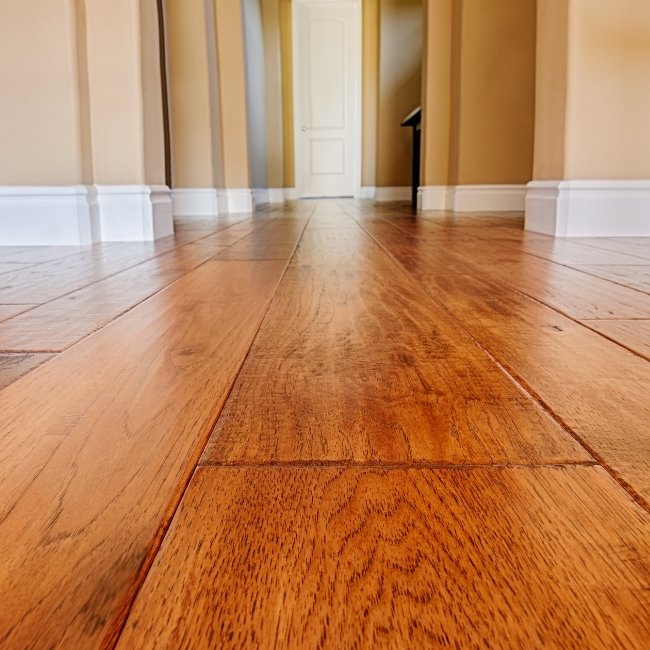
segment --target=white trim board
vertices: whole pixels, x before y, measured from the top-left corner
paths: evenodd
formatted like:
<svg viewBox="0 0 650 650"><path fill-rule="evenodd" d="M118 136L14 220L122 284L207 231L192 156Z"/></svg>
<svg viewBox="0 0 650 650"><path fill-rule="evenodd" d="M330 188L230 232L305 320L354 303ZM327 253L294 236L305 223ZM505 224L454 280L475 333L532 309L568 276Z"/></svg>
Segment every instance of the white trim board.
<svg viewBox="0 0 650 650"><path fill-rule="evenodd" d="M283 188L257 188L253 190L254 202L255 206L266 204L283 204L286 199L287 190Z"/></svg>
<svg viewBox="0 0 650 650"><path fill-rule="evenodd" d="M253 213L254 209L254 201L253 190L246 188L238 188L234 189L217 189L219 214Z"/></svg>
<svg viewBox="0 0 650 650"><path fill-rule="evenodd" d="M534 181L528 184L526 200L526 229L532 231L559 237L604 236L650 236L650 180L574 180L568 181Z"/></svg>
<svg viewBox="0 0 650 650"><path fill-rule="evenodd" d="M0 245L88 245L102 241L149 241L173 234L173 223L169 188L165 186L60 186L54 187L40 186L0 187Z"/></svg>
<svg viewBox="0 0 650 650"><path fill-rule="evenodd" d="M218 215L218 191L214 188L176 188L171 191L174 216L185 217L212 217Z"/></svg>
<svg viewBox="0 0 650 650"><path fill-rule="evenodd" d="M525 209L526 185L502 184L496 185L469 185L447 186L423 186L418 189L418 210L444 210L456 212L522 211Z"/></svg>

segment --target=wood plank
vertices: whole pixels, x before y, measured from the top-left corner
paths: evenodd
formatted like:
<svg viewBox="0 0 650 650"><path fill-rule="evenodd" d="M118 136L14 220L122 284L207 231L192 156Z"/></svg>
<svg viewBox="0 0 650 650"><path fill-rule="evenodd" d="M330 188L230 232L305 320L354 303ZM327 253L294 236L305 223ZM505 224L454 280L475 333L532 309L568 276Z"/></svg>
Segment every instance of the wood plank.
<svg viewBox="0 0 650 650"><path fill-rule="evenodd" d="M32 304L40 304L50 301L161 255L177 248L180 243L186 243L206 237L222 227L217 223L212 225L209 231L194 232L184 237L182 233L153 242L104 243L85 248L78 249L79 253L26 268L22 270L0 275L0 303L11 304L23 303Z"/></svg>
<svg viewBox="0 0 650 650"><path fill-rule="evenodd" d="M458 318L472 335L493 357L555 413L613 473L644 499L650 500L650 430L647 425L650 420L650 366L648 362L568 318L516 292L477 276L443 275L432 273L417 276L420 284Z"/></svg>
<svg viewBox="0 0 650 650"><path fill-rule="evenodd" d="M422 462L473 463L504 463L581 462L591 457L487 357L441 308L435 306L421 289L401 271L375 243L361 232L347 229L334 238L306 240L300 245L295 264L287 271L203 457L202 462L257 463L336 461L407 463ZM338 253L353 246L358 250L344 262ZM310 250L318 263L307 265Z"/></svg>
<svg viewBox="0 0 650 650"><path fill-rule="evenodd" d="M117 648L365 648L483 647L516 648L646 648L649 643L650 518L598 467L391 471L348 469L199 469L129 616Z"/></svg>
<svg viewBox="0 0 650 650"><path fill-rule="evenodd" d="M301 235L306 223L304 220L295 218L282 219L276 218L269 221L216 256L215 259L232 260L285 260L289 258L295 247Z"/></svg>
<svg viewBox="0 0 650 650"><path fill-rule="evenodd" d="M650 320L608 320L606 321L584 321L585 325L601 333L625 346L643 356L647 359L650 359Z"/></svg>
<svg viewBox="0 0 650 650"><path fill-rule="evenodd" d="M568 266L585 265L631 265L643 263L643 258L633 256L627 253L621 253L597 248L579 243L580 239L551 238L550 240L527 240L518 245L518 249L524 252Z"/></svg>
<svg viewBox="0 0 650 650"><path fill-rule="evenodd" d="M612 265L588 265L575 267L585 272L637 290L646 293L650 293L650 265L626 265L622 266Z"/></svg>
<svg viewBox="0 0 650 650"><path fill-rule="evenodd" d="M285 262L208 262L110 325L0 392L0 474L3 478L0 499L0 593L11 594L0 609L0 646L20 648L109 646L123 623L125 613L191 474L282 273Z"/></svg>
<svg viewBox="0 0 650 650"><path fill-rule="evenodd" d="M35 307L37 305L23 304L14 305L10 304L8 305L0 304L0 322L7 320L17 315L27 311Z"/></svg>
<svg viewBox="0 0 650 650"><path fill-rule="evenodd" d="M10 354L0 353L0 390L1 390L55 356L52 354Z"/></svg>
<svg viewBox="0 0 650 650"><path fill-rule="evenodd" d="M628 237L606 238L604 237L598 238L580 237L580 243L602 249L629 254L635 257L640 257L650 261L650 237Z"/></svg>
<svg viewBox="0 0 650 650"><path fill-rule="evenodd" d="M225 247L217 243L223 239L215 235L186 245L52 301L0 324L0 350L11 351L62 351L99 329L211 258Z"/></svg>

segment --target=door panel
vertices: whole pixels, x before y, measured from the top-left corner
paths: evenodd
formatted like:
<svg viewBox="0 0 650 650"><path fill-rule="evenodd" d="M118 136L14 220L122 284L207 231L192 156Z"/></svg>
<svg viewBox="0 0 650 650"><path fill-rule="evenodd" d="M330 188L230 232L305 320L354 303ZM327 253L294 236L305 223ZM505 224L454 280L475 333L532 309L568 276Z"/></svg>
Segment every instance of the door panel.
<svg viewBox="0 0 650 650"><path fill-rule="evenodd" d="M297 175L299 194L304 197L329 196L353 196L355 192L357 156L356 148L358 135L356 125L357 88L356 65L357 8L354 3L299 4L296 41L297 89Z"/></svg>

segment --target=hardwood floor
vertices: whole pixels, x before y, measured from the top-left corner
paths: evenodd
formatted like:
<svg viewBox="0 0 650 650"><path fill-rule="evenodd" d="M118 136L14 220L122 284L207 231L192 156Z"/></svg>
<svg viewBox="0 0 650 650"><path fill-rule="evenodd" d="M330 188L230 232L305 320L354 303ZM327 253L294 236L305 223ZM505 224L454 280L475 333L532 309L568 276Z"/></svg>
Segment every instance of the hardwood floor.
<svg viewBox="0 0 650 650"><path fill-rule="evenodd" d="M0 248L0 647L249 648L499 647L646 648L650 646L650 293L643 282L650 265L650 240L614 239L555 240L522 230L521 215L425 213L416 219L402 206L337 200L301 202L250 216L179 222L175 237L152 244L114 244L91 247Z"/></svg>

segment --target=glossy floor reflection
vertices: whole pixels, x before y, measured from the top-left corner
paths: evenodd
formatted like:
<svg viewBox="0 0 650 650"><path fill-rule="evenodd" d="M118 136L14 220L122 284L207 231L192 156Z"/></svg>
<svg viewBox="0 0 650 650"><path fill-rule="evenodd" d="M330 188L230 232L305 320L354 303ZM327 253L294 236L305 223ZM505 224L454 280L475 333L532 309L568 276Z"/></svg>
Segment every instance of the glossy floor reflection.
<svg viewBox="0 0 650 650"><path fill-rule="evenodd" d="M649 610L650 388L650 290L643 282L650 269L650 239L557 240L524 231L522 215L428 213L415 218L404 206L334 199L301 202L248 215L206 221L180 220L175 237L152 244L109 244L86 249L0 248L0 542L4 550L0 565L0 647L329 647L646 647L650 642Z"/></svg>

